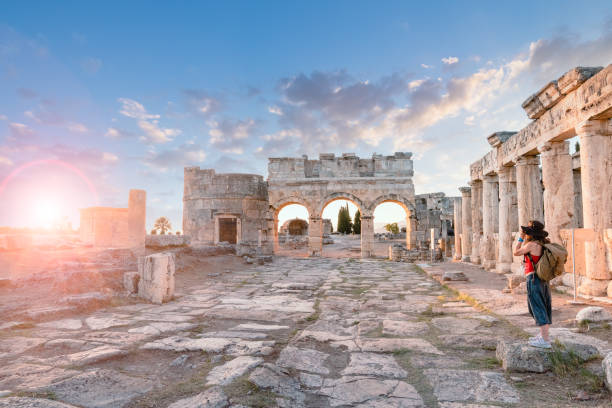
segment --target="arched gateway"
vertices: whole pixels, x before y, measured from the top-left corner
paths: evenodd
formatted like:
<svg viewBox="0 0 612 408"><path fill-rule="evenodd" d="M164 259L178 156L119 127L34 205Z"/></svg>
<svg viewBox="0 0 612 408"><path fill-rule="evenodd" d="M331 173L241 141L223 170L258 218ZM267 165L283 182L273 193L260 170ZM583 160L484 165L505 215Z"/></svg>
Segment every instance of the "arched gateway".
<svg viewBox="0 0 612 408"><path fill-rule="evenodd" d="M271 213L274 219L274 241L277 248L278 236L278 213L285 206L291 204L302 204L309 212L309 256L318 256L322 254L322 211L330 202L340 199L352 201L361 211L361 257L371 257L374 238L373 212L378 205L385 202L394 202L403 207L407 215L407 223L406 244L408 248L414 247L414 238L411 232L414 228L415 193L412 180L413 168L412 153L397 152L393 156L373 155L371 159L361 159L354 154L346 153L337 158L332 154L321 154L318 160L309 160L307 156L300 158L270 158L268 166L268 193Z"/></svg>

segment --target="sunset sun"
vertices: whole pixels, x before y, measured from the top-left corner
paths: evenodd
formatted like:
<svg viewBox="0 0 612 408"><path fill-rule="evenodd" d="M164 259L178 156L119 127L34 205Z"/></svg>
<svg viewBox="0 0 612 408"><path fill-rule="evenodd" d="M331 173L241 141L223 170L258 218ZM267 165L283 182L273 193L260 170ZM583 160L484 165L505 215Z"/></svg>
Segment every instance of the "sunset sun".
<svg viewBox="0 0 612 408"><path fill-rule="evenodd" d="M38 227L46 228L50 228L59 220L62 215L59 200L53 197L44 197L46 198L41 198L32 203L32 214L34 218L32 224Z"/></svg>

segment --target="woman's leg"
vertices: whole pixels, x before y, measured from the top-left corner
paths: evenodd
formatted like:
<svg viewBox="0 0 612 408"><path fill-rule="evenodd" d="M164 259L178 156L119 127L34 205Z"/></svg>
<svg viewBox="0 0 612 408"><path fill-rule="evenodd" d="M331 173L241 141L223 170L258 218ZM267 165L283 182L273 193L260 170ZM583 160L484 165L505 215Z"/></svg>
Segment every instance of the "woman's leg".
<svg viewBox="0 0 612 408"><path fill-rule="evenodd" d="M549 342L549 329L550 325L549 324L545 324L540 326L541 335L543 339L547 342Z"/></svg>

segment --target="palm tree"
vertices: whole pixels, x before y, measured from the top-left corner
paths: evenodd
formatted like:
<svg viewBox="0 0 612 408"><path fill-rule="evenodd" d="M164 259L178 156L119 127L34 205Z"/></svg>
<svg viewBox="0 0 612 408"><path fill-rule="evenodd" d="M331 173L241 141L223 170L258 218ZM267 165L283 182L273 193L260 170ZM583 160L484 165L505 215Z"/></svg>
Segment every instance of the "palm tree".
<svg viewBox="0 0 612 408"><path fill-rule="evenodd" d="M172 228L170 222L166 217L162 216L155 221L154 226L154 230L159 231L161 235L165 235L166 232L171 230Z"/></svg>

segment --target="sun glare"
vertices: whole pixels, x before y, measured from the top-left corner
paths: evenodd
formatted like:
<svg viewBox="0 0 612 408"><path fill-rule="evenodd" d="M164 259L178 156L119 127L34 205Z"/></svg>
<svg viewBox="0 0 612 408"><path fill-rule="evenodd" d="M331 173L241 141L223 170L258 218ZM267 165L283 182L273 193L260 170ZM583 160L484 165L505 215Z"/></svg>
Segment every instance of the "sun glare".
<svg viewBox="0 0 612 408"><path fill-rule="evenodd" d="M59 201L53 198L43 198L36 200L33 204L33 209L32 213L33 217L32 224L36 227L50 229L59 221L62 215L61 212L61 207Z"/></svg>

